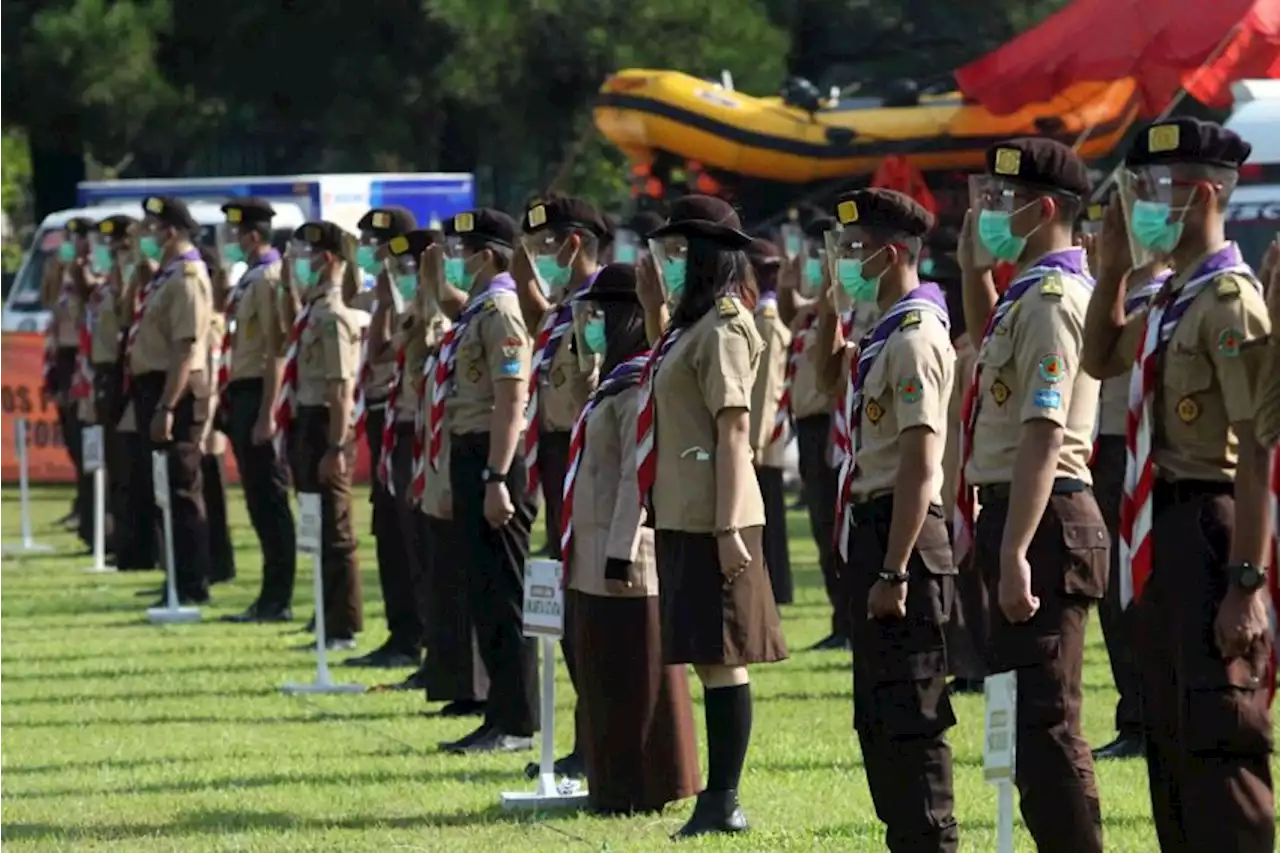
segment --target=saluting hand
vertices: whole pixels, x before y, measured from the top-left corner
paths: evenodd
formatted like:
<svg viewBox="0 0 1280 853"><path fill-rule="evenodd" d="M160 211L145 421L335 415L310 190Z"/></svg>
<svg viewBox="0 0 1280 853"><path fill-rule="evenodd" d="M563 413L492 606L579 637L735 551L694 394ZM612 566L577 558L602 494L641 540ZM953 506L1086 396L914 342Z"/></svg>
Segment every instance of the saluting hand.
<svg viewBox="0 0 1280 853"><path fill-rule="evenodd" d="M999 586L999 603L1002 611L1008 621L1015 624L1027 622L1037 613L1041 602L1031 592L1031 568L1024 554L1002 553L1001 560Z"/></svg>
<svg viewBox="0 0 1280 853"><path fill-rule="evenodd" d="M868 616L875 619L904 619L906 615L906 608L908 593L908 583L890 583L883 580L877 580L869 591L867 605Z"/></svg>
<svg viewBox="0 0 1280 853"><path fill-rule="evenodd" d="M1224 659L1248 656L1258 643L1262 642L1268 630L1268 620L1264 595L1261 591L1251 592L1233 588L1228 591L1219 607L1214 626L1216 644Z"/></svg>
<svg viewBox="0 0 1280 853"><path fill-rule="evenodd" d="M506 484L502 482L495 482L486 485L483 510L485 519L495 529L505 526L514 516L515 510Z"/></svg>
<svg viewBox="0 0 1280 853"><path fill-rule="evenodd" d="M960 233L957 240L957 262L963 272L973 275L980 275L994 268L994 258L988 264L985 258L981 264L977 256L975 242L976 238L974 232L977 216L974 211L968 210L965 215Z"/></svg>
<svg viewBox="0 0 1280 853"><path fill-rule="evenodd" d="M637 297L643 309L649 313L655 312L661 309L665 303L664 290L661 273L652 255L644 255L636 265L637 281Z"/></svg>
<svg viewBox="0 0 1280 853"><path fill-rule="evenodd" d="M1102 279L1119 279L1130 272L1134 264L1124 218L1123 206L1118 202L1108 205L1104 215L1102 230L1098 242L1097 278Z"/></svg>

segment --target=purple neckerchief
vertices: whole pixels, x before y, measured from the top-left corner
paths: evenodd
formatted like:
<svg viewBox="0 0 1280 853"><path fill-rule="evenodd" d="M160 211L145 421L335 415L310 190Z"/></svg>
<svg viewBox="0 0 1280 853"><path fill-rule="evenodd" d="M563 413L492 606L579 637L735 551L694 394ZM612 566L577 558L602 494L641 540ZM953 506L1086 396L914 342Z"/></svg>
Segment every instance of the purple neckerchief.
<svg viewBox="0 0 1280 853"><path fill-rule="evenodd" d="M1056 271L1068 273L1080 278L1091 290L1095 282L1087 270L1085 254L1083 249L1076 247L1048 253L1012 281L1009 287L997 302L984 333L983 344L989 339L999 324L1018 301L1033 285L1038 284L1046 274Z"/></svg>
<svg viewBox="0 0 1280 853"><path fill-rule="evenodd" d="M499 292L515 292L515 281L509 273L500 273L492 278L483 292L469 298L467 305L459 317L458 324L464 326L457 331L454 337L460 339L467 323L487 304L491 296Z"/></svg>
<svg viewBox="0 0 1280 853"><path fill-rule="evenodd" d="M647 349L617 364L606 374L590 397L592 404L597 403L639 384L645 366L651 351Z"/></svg>
<svg viewBox="0 0 1280 853"><path fill-rule="evenodd" d="M281 261L281 256L278 250L273 247L269 247L264 251L258 254L257 258L249 263L246 273L260 267L269 265Z"/></svg>
<svg viewBox="0 0 1280 853"><path fill-rule="evenodd" d="M228 301L228 314L233 314L235 308L244 292L252 282L251 275L254 271L281 260L281 254L273 247L269 247L264 251L258 254L257 258L249 262L245 271L238 280Z"/></svg>
<svg viewBox="0 0 1280 853"><path fill-rule="evenodd" d="M851 428L859 423L862 407L862 388L878 357L891 335L899 328L907 315L913 312L932 312L949 330L950 322L945 296L938 285L930 282L922 284L898 300L885 314L868 334L864 336L859 345L859 357L852 384L853 416Z"/></svg>
<svg viewBox="0 0 1280 853"><path fill-rule="evenodd" d="M555 309L554 313L549 320L550 328L554 329L558 326L571 322L573 308L572 297L592 286L600 272L599 268L579 286L566 291L560 305ZM563 334L553 334L548 338L542 359L539 365L539 373L543 378L547 375L563 338Z"/></svg>
<svg viewBox="0 0 1280 853"><path fill-rule="evenodd" d="M755 312L757 316L761 314L767 309L771 308L776 311L778 304L778 298L776 293L770 293L766 294L761 294L758 299Z"/></svg>
<svg viewBox="0 0 1280 853"><path fill-rule="evenodd" d="M1159 341L1162 346L1170 340L1180 320L1203 289L1218 276L1232 271L1247 275L1255 287L1261 288L1252 270L1243 260L1237 245L1231 242L1201 262L1178 290L1174 291L1163 290L1156 298L1157 304L1173 295L1174 303L1165 310L1161 319ZM1172 278L1166 282L1166 286L1173 282Z"/></svg>
<svg viewBox="0 0 1280 853"><path fill-rule="evenodd" d="M197 249L193 248L173 258L166 264L158 268L147 288L144 297L144 302L148 300L153 293L173 275L179 271L187 262L199 263L203 268L204 262L200 253Z"/></svg>
<svg viewBox="0 0 1280 853"><path fill-rule="evenodd" d="M1172 276L1172 271L1165 270L1139 287L1134 289L1127 293L1124 303L1124 313L1128 316L1147 306L1153 297L1158 293Z"/></svg>

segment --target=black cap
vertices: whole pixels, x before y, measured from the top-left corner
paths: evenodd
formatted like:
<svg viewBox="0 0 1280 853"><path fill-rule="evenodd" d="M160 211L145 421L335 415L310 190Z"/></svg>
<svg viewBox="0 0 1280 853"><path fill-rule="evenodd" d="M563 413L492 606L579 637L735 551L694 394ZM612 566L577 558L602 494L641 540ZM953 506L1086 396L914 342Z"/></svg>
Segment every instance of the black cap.
<svg viewBox="0 0 1280 853"><path fill-rule="evenodd" d="M627 221L626 228L636 234L641 236L649 234L662 226L665 222L663 216L655 211L647 210L634 213Z"/></svg>
<svg viewBox="0 0 1280 853"><path fill-rule="evenodd" d="M220 208L225 215L227 223L234 225L264 223L270 223L276 213L270 203L263 199L255 197L232 198Z"/></svg>
<svg viewBox="0 0 1280 853"><path fill-rule="evenodd" d="M824 214L824 215L811 218L807 225L803 229L806 237L810 239L821 241L825 232L837 229L839 225L835 218Z"/></svg>
<svg viewBox="0 0 1280 853"><path fill-rule="evenodd" d="M595 206L585 199L569 197L559 197L533 203L527 209L522 221L522 226L525 233L533 233L546 229L580 228L601 237L608 236L610 230Z"/></svg>
<svg viewBox="0 0 1280 853"><path fill-rule="evenodd" d="M362 232L371 232L379 242L385 242L396 235L405 234L417 228L416 218L412 212L405 208L397 206L373 207L357 222L357 228Z"/></svg>
<svg viewBox="0 0 1280 853"><path fill-rule="evenodd" d="M428 229L416 229L405 234L392 237L386 244L387 251L394 257L408 256L416 260L434 243L443 241L443 234L440 230Z"/></svg>
<svg viewBox="0 0 1280 853"><path fill-rule="evenodd" d="M1026 137L1005 141L989 148L986 153L987 170L990 175L1033 188L1082 197L1090 193L1091 183L1085 163L1072 148L1055 140L1044 138Z"/></svg>
<svg viewBox="0 0 1280 853"><path fill-rule="evenodd" d="M452 232L462 238L464 242L474 247L483 247L489 245L495 245L509 249L514 248L517 230L514 220L504 212L491 208L481 208L457 214L452 221Z"/></svg>
<svg viewBox="0 0 1280 853"><path fill-rule="evenodd" d="M775 265L781 262L781 253L775 243L763 238L757 237L752 239L750 243L745 249L746 254L754 266L762 266Z"/></svg>
<svg viewBox="0 0 1280 853"><path fill-rule="evenodd" d="M1218 124L1187 117L1179 117L1155 123L1139 133L1126 157L1126 164L1132 167L1168 164L1202 164L1237 170L1251 154L1252 147L1234 132Z"/></svg>
<svg viewBox="0 0 1280 853"><path fill-rule="evenodd" d="M294 232L292 239L306 243L313 249L331 252L345 258L348 249L347 240L348 236L340 226L328 221L312 221L305 223Z"/></svg>
<svg viewBox="0 0 1280 853"><path fill-rule="evenodd" d="M887 230L906 234L913 237L922 237L934 226L935 218L930 212L909 196L897 191L881 188L870 188L842 194L836 199L836 218L841 226L855 225L863 228Z"/></svg>
<svg viewBox="0 0 1280 853"><path fill-rule="evenodd" d="M176 198L165 196L147 196L142 203L142 208L145 216L152 216L167 225L185 230L189 232L199 231L199 225L192 217L184 201Z"/></svg>
<svg viewBox="0 0 1280 853"><path fill-rule="evenodd" d="M572 301L591 302L623 302L638 303L636 270L631 264L613 263L601 268L590 287L576 295Z"/></svg>
<svg viewBox="0 0 1280 853"><path fill-rule="evenodd" d="M63 227L66 232L78 236L86 236L95 229L95 223L93 219L86 217L74 217L66 222Z"/></svg>
<svg viewBox="0 0 1280 853"><path fill-rule="evenodd" d="M109 240L117 240L131 237L136 227L138 220L126 215L114 215L98 222L95 226L98 234Z"/></svg>
<svg viewBox="0 0 1280 853"><path fill-rule="evenodd" d="M699 238L720 244L728 249L743 249L751 242L751 238L741 230L741 224L738 214L728 202L715 197L695 194L678 198L672 205L667 223L647 235L650 239L676 234L688 238Z"/></svg>

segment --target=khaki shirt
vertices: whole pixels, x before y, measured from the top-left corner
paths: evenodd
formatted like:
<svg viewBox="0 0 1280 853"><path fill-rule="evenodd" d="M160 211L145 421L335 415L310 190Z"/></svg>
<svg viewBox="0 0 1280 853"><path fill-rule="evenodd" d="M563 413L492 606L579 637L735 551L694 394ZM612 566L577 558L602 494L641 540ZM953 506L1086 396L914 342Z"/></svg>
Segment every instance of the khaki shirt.
<svg viewBox="0 0 1280 853"><path fill-rule="evenodd" d="M387 314L392 334L391 343L368 365L367 382L365 389L366 399L369 405L381 403L387 400L394 377L397 351L395 344L401 325L403 315L398 315L389 307ZM372 357L372 339L374 331L371 325L366 333L371 343L363 349ZM358 298L352 302L354 307L358 306L363 300ZM377 310L371 306L370 310L372 314Z"/></svg>
<svg viewBox="0 0 1280 853"><path fill-rule="evenodd" d="M756 454L756 461L760 466L783 468L787 441L786 431L774 442L770 443L778 411L778 405L784 386L792 336L790 329L779 319L776 307L771 305L757 311L755 324L764 346L752 391L751 426L752 447Z"/></svg>
<svg viewBox="0 0 1280 853"><path fill-rule="evenodd" d="M116 364L120 355L120 337L124 328L121 322L120 299L105 283L100 285L101 295L94 325L91 331L91 359L94 364Z"/></svg>
<svg viewBox="0 0 1280 853"><path fill-rule="evenodd" d="M791 389L792 412L795 419L819 415L830 414L833 404L832 398L820 391L816 369L811 352L818 339L818 321L815 308L810 314L814 319L807 331L802 331L804 327L804 315L798 316L794 322L793 339L795 335L803 335L803 352L798 362Z"/></svg>
<svg viewBox="0 0 1280 853"><path fill-rule="evenodd" d="M572 324L560 341L548 370L540 379L539 396L540 424L542 432L569 432L598 382L599 356L593 355L588 359L581 359L571 345L575 335L575 328ZM543 322L559 308L551 308L543 318Z"/></svg>
<svg viewBox="0 0 1280 853"><path fill-rule="evenodd" d="M486 305L471 320L458 341L452 386L446 405L452 431L459 434L488 433L495 401L495 383L502 381L528 382L531 366L532 342L519 307L518 297L514 292L504 290L485 295Z"/></svg>
<svg viewBox="0 0 1280 853"><path fill-rule="evenodd" d="M954 384L956 357L947 328L939 318L928 312L919 312L920 320L891 333L863 383L863 402L858 429L857 467L852 488L855 502L893 492L897 480L902 449L899 438L903 431L923 426L945 441L949 430L948 411ZM941 457L932 476L935 489L931 501L939 505L942 499L943 467Z"/></svg>
<svg viewBox="0 0 1280 853"><path fill-rule="evenodd" d="M361 340L359 324L351 312L342 302L340 286L331 285L325 294L318 297L306 326L299 339L297 385L297 401L299 406L323 406L328 404L330 382L351 382L355 380Z"/></svg>
<svg viewBox="0 0 1280 853"><path fill-rule="evenodd" d="M1091 485L1090 460L1100 385L1080 368L1084 319L1091 291L1078 277L1052 272L1040 284L1034 285L1011 308L979 351L978 361L981 372L979 408L971 458L965 473L971 485L1010 483L1024 423L1045 419L1064 429L1063 443L1057 459L1056 477L1077 479Z"/></svg>
<svg viewBox="0 0 1280 853"><path fill-rule="evenodd" d="M432 517L447 520L453 518L452 507L452 495L450 475L450 438L451 426L447 404L441 429L441 450L439 460L439 470L433 470L426 460L425 482L420 507L423 512ZM435 387L435 371L431 370L426 376L421 404L426 407L424 424L429 424L429 413ZM438 343L432 347L428 355L438 355ZM442 318L444 331L448 329L448 320ZM424 447L424 455L428 451Z"/></svg>
<svg viewBox="0 0 1280 853"><path fill-rule="evenodd" d="M69 272L64 272L62 286L67 293L65 298L57 297L52 306L53 321L55 325L56 345L60 348L79 347L79 326L84 315L84 302L71 285Z"/></svg>
<svg viewBox="0 0 1280 853"><path fill-rule="evenodd" d="M169 370L174 345L184 341L193 341L190 363L191 372L204 371L208 355L208 331L212 317L212 286L203 262L186 262L153 290L140 320L136 340L131 352L129 366L134 375Z"/></svg>
<svg viewBox="0 0 1280 853"><path fill-rule="evenodd" d="M946 441L944 446L943 463L942 503L947 519L951 518L955 502L960 465L960 445L963 432L963 401L973 377L976 360L976 353L967 334L963 334L953 344L956 353L955 372L956 377L948 406Z"/></svg>
<svg viewBox="0 0 1280 853"><path fill-rule="evenodd" d="M437 312L426 322L419 321L415 311L411 310L404 315L394 337L393 343L398 354L400 346L405 346L405 365L396 399L395 419L399 422L415 422L423 400L419 395L424 365L429 353L438 346L450 324L443 314Z"/></svg>
<svg viewBox="0 0 1280 853"><path fill-rule="evenodd" d="M716 416L725 409L751 409L751 394L764 346L752 317L738 300L727 296L684 332L665 355L655 377L653 390L656 409L656 478L652 494L657 529L711 534L716 528ZM735 463L740 467L739 480L744 490L736 516L727 520L729 526L743 528L765 524L763 501L754 473L750 446Z"/></svg>
<svg viewBox="0 0 1280 853"><path fill-rule="evenodd" d="M281 262L275 262L252 268L243 275L236 286L240 294L235 306L231 364L229 381L263 378L275 369L274 361L277 357L278 344L273 347L275 331L282 327L278 312L277 294L281 278Z"/></svg>
<svg viewBox="0 0 1280 853"><path fill-rule="evenodd" d="M586 425L585 441L574 488L573 541L569 588L591 595L612 596L606 585L605 568L607 558L625 560L631 565L627 576L633 587L615 597L645 597L659 594L653 530L643 526L645 511L637 499L637 478L635 460L635 440L638 416L639 388L633 387L606 399L595 407Z"/></svg>
<svg viewBox="0 0 1280 853"><path fill-rule="evenodd" d="M1270 323L1264 299L1250 279L1237 273L1224 273L1205 285L1186 310L1159 358L1152 457L1158 473L1170 479L1228 481L1235 479L1239 441L1231 425L1255 420L1255 391L1267 360ZM1128 320L1117 346L1130 366L1136 357L1147 310L1143 309ZM1176 275L1171 284L1175 292L1184 285L1192 273ZM1189 266L1193 273L1201 259Z"/></svg>

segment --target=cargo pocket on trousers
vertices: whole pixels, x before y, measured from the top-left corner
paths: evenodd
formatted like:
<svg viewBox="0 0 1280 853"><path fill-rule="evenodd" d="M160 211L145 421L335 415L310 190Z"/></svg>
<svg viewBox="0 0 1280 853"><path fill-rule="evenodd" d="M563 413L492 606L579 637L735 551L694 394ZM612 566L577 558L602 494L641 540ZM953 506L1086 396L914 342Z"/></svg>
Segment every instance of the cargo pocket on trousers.
<svg viewBox="0 0 1280 853"><path fill-rule="evenodd" d="M1188 688L1186 700L1186 722L1182 734L1188 750L1191 754L1253 756L1270 754L1273 746L1273 737L1266 693L1268 672L1265 665L1256 665L1243 658L1236 658L1229 662L1215 661L1204 662L1202 669L1188 673Z"/></svg>
<svg viewBox="0 0 1280 853"><path fill-rule="evenodd" d="M1111 542L1104 524L1098 523L1078 523L1064 522L1062 526L1064 546L1068 554L1063 574L1063 590L1065 594L1100 600L1105 596L1108 580Z"/></svg>
<svg viewBox="0 0 1280 853"><path fill-rule="evenodd" d="M956 723L946 684L947 665L944 651L938 650L902 655L891 665L881 667L876 684L873 688L874 703L881 724L892 739L899 740L937 736Z"/></svg>

